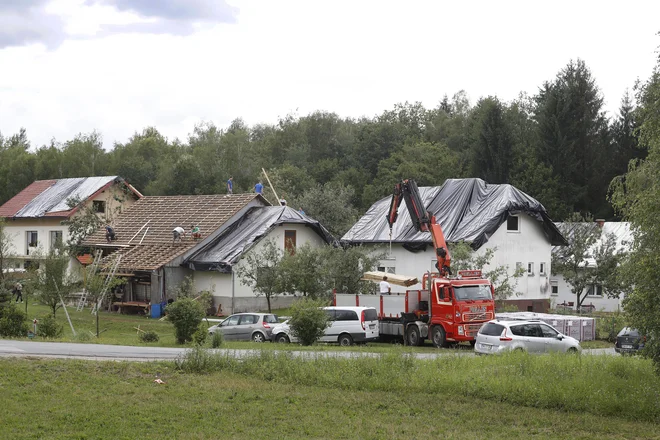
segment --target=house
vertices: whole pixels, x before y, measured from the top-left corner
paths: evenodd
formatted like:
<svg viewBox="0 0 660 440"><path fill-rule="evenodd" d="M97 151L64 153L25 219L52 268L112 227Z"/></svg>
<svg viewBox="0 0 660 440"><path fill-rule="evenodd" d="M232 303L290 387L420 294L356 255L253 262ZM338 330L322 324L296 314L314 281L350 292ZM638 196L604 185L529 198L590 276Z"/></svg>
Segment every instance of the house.
<svg viewBox="0 0 660 440"><path fill-rule="evenodd" d="M214 307L221 307L224 313L266 308L265 298L258 297L236 277L233 270L245 253L259 248L265 239L273 239L282 250L306 243L320 245L332 241L332 236L316 221L285 206L271 206L260 194L236 194L232 195L194 195L159 197L143 197L116 219L114 224L117 240L108 243L102 231L98 231L86 239L84 244L105 251L104 264L107 270L120 255L116 275L126 277L128 281L123 290L117 294L113 302L119 307L135 306L157 310L169 299L174 299L174 291L187 276L192 280L195 292L210 291L214 298ZM189 231L193 225L200 228L201 237L196 239L189 234L181 240L174 242L172 231L177 225ZM278 306L287 304L288 298L278 298Z"/></svg>
<svg viewBox="0 0 660 440"><path fill-rule="evenodd" d="M143 195L119 176L100 176L95 177L42 180L34 182L0 207L0 217L5 219L5 231L11 239L11 252L16 255L16 266L14 270L23 270L29 266L37 253L47 253L58 243L66 243L69 238L69 229L65 222L80 214L82 207L91 207L106 222L112 222L114 218ZM82 203L74 207L70 206L73 199ZM73 259L72 265L78 264Z"/></svg>
<svg viewBox="0 0 660 440"><path fill-rule="evenodd" d="M489 267L506 266L511 275L518 266L526 269L526 274L519 278L516 289L518 296L508 299L522 310L545 311L549 306L550 292L549 281L552 246L566 245L566 242L541 203L511 185L495 185L476 178L448 179L441 187L420 187L419 191L424 205L442 227L447 243L468 242L478 255L483 255L488 248L496 250ZM430 233L416 231L406 207L400 206L398 219L390 232L387 217L390 204L390 196L375 203L341 239L348 244L369 246L385 251L387 257L380 261L380 271L420 277L427 271L435 271L436 260ZM393 292L403 292L405 288L393 286ZM419 284L409 289L422 288Z"/></svg>
<svg viewBox="0 0 660 440"><path fill-rule="evenodd" d="M619 251L629 251L631 247L633 238L629 222L607 222L603 220L597 220L592 226L601 228L601 237L593 246L594 249L600 247L608 236L613 235L616 240L616 249ZM609 298L603 294L602 286L597 285L591 285L586 288L586 296L582 304L583 308L595 311L618 311L622 310L621 304L624 297L623 292L619 298ZM571 291L571 287L561 274L553 274L550 281L551 287L551 301L553 308L558 308L575 309L577 304L577 298ZM596 266L596 260L592 257L588 257L584 263L584 271ZM556 223L559 229L564 230L566 225L562 223ZM559 249L553 247L553 253L558 252Z"/></svg>

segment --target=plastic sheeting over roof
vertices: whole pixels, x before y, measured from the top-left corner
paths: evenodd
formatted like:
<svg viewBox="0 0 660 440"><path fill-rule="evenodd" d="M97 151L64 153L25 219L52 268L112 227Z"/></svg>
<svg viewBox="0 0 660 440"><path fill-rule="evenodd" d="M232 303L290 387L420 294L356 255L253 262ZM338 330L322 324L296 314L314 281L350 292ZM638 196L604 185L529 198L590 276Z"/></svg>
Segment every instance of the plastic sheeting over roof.
<svg viewBox="0 0 660 440"><path fill-rule="evenodd" d="M449 179L440 187L419 187L422 200L428 211L436 217L436 221L441 225L447 242L469 242L475 250L482 246L507 218L509 214L524 213L542 223L544 232L552 245L565 245L566 241L548 216L542 204L523 192L508 184L489 184L478 178ZM386 197L375 203L341 239L348 243L385 243L390 241L390 233L387 218L391 197ZM409 246L426 244L433 242L429 232L418 232L415 228L403 200L397 221L393 226L391 239L392 243L404 243Z"/></svg>
<svg viewBox="0 0 660 440"><path fill-rule="evenodd" d="M118 179L118 176L102 176L98 177L57 179L53 185L49 187L35 197L14 215L14 217L41 217L52 213L61 212L65 213L73 209L67 204L67 200L75 198L82 200L87 199L106 185Z"/></svg>
<svg viewBox="0 0 660 440"><path fill-rule="evenodd" d="M212 242L189 257L184 262L190 269L226 272L231 272L231 266L236 263L244 252L277 225L286 224L303 224L309 226L328 243L335 242L334 237L317 221L286 206L272 206L270 207L257 207L252 209Z"/></svg>

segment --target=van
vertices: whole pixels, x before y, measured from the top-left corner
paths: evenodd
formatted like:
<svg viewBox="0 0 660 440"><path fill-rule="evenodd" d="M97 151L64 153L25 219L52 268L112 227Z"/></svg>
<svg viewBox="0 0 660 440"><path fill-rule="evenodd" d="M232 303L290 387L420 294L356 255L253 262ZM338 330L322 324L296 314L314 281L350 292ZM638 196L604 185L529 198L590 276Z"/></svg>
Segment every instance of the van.
<svg viewBox="0 0 660 440"><path fill-rule="evenodd" d="M342 346L349 346L355 343L364 343L373 341L377 339L379 335L379 328L376 309L371 307L357 307L332 306L323 308L327 314L330 322L330 326L326 328L324 336L319 340L322 342L336 342ZM293 342L297 342L297 339L292 335L287 321L273 327L272 334L272 341L284 343Z"/></svg>

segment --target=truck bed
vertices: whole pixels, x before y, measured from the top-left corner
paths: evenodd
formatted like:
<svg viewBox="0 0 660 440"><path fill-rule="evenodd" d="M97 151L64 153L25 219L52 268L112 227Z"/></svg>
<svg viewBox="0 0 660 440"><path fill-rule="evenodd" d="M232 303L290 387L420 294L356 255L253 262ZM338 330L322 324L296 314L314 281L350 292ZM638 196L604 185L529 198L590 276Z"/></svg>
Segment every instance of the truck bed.
<svg viewBox="0 0 660 440"><path fill-rule="evenodd" d="M372 307L376 309L380 320L397 320L401 318L401 313L411 313L420 308L420 302L424 301L428 302L429 295L427 290L409 290L404 294L396 295L398 294L384 295L385 294L373 295L343 294L335 294L335 305L340 306L355 306Z"/></svg>

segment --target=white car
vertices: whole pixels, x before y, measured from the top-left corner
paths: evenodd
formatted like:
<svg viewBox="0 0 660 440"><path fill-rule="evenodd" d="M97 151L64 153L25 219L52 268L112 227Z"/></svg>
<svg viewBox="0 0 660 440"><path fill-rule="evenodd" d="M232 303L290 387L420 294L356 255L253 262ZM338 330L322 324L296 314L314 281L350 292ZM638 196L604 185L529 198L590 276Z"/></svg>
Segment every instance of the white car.
<svg viewBox="0 0 660 440"><path fill-rule="evenodd" d="M518 350L533 353L568 352L578 353L582 350L578 340L562 334L550 325L539 320L510 320L496 319L488 322L481 327L476 337L475 352L479 354L496 354L504 352Z"/></svg>
<svg viewBox="0 0 660 440"><path fill-rule="evenodd" d="M325 335L319 340L322 342L336 342L343 346L349 346L355 343L364 343L376 340L379 335L379 327L377 313L376 309L371 307L346 307L332 306L323 308L328 315L331 324L325 331ZM297 342L297 339L292 334L287 320L283 323L274 326L272 330L272 341L282 343Z"/></svg>

